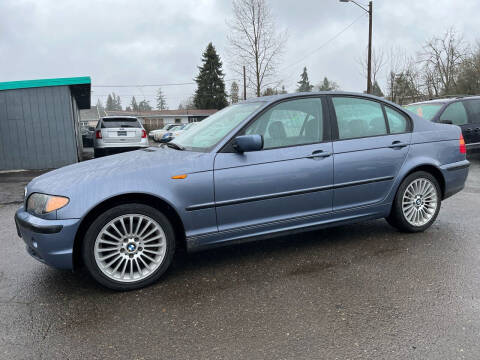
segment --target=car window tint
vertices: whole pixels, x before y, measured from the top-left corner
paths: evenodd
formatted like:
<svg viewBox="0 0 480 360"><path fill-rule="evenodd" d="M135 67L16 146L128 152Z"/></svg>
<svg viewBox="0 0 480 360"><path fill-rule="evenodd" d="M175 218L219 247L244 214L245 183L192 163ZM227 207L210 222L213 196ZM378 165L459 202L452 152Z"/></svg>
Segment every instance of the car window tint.
<svg viewBox="0 0 480 360"><path fill-rule="evenodd" d="M137 119L131 118L104 118L102 121L101 127L104 128L141 128L141 124L140 123Z"/></svg>
<svg viewBox="0 0 480 360"><path fill-rule="evenodd" d="M397 111L385 105L385 109L389 126L390 130L390 133L402 133L407 131L408 129L408 121L406 117L404 115Z"/></svg>
<svg viewBox="0 0 480 360"><path fill-rule="evenodd" d="M455 125L463 125L467 123L468 122L467 113L465 108L462 102L458 101L447 106L447 107L440 117L440 120L446 120L450 121Z"/></svg>
<svg viewBox="0 0 480 360"><path fill-rule="evenodd" d="M437 103L433 104L429 103L422 103L420 104L414 104L405 106L406 109L428 120L432 120L432 119L438 112L442 107L444 103Z"/></svg>
<svg viewBox="0 0 480 360"><path fill-rule="evenodd" d="M472 123L480 123L480 99L478 100L467 100L464 102L464 106L465 106L468 112L469 118L469 122Z"/></svg>
<svg viewBox="0 0 480 360"><path fill-rule="evenodd" d="M264 113L253 123L246 129L245 134L258 134L263 136L264 140L264 149L307 144L323 141L323 127L322 104L321 99L317 98L309 98L286 101L276 105Z"/></svg>
<svg viewBox="0 0 480 360"><path fill-rule="evenodd" d="M386 125L382 109L380 104L376 102L368 100L350 97L333 97L332 99L337 120L338 127L339 139L345 139L374 136L387 134Z"/></svg>

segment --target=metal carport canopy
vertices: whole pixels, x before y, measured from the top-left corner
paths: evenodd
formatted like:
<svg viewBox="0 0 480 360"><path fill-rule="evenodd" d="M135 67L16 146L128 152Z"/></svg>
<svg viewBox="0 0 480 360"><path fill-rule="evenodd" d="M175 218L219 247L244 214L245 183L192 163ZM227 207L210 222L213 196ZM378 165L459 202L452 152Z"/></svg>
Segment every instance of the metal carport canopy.
<svg viewBox="0 0 480 360"><path fill-rule="evenodd" d="M51 79L45 79L29 80L5 82L0 82L0 90L8 90L32 88L59 86L70 86L71 93L75 98L78 105L79 109L90 109L91 78L87 76L85 77L55 78Z"/></svg>

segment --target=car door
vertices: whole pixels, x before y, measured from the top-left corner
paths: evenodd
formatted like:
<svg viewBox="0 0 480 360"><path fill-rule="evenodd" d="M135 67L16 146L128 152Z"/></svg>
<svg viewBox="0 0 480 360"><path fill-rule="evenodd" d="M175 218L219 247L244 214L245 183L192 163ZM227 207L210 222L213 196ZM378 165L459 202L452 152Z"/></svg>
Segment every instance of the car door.
<svg viewBox="0 0 480 360"><path fill-rule="evenodd" d="M331 96L332 117L336 126L333 127L335 132L333 145L334 159L334 189L333 211L369 205L381 202L387 195L391 189L394 181L406 157L411 139L411 121L406 114L372 99L350 96Z"/></svg>
<svg viewBox="0 0 480 360"><path fill-rule="evenodd" d="M311 221L317 216L330 212L332 208L333 161L329 127L324 97L305 97L276 103L263 112L237 135L250 134L258 134L263 136L264 146L262 151L238 153L228 148L216 155L214 167L215 198L218 227L220 231L268 224L271 228L282 227L286 223L296 224Z"/></svg>
<svg viewBox="0 0 480 360"><path fill-rule="evenodd" d="M450 122L454 125L460 126L466 143L468 144L473 142L474 132L474 128L471 123L469 125L467 110L463 102L461 101L456 101L446 106L439 118L439 122Z"/></svg>
<svg viewBox="0 0 480 360"><path fill-rule="evenodd" d="M468 117L468 125L464 126L465 129L462 128L462 132L466 133L464 136L466 144L477 147L480 146L480 99L464 99L463 103L467 111ZM468 140L466 137L467 134Z"/></svg>

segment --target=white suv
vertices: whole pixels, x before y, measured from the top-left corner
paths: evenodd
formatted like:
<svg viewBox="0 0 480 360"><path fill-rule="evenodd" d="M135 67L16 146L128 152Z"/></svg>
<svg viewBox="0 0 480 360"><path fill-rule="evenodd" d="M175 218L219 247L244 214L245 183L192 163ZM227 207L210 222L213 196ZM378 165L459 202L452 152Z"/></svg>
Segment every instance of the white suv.
<svg viewBox="0 0 480 360"><path fill-rule="evenodd" d="M146 130L144 129L139 120L135 117L121 116L110 116L101 118L98 123L95 131L94 148L94 156L98 157L106 155L110 153L145 148L149 146Z"/></svg>

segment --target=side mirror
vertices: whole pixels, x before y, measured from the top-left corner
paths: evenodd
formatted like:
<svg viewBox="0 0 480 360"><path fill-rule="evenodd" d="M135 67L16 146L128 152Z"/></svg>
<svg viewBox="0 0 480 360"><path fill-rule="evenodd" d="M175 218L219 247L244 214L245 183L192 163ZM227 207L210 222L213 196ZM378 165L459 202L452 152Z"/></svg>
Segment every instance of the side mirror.
<svg viewBox="0 0 480 360"><path fill-rule="evenodd" d="M263 136L255 134L253 135L246 135L238 136L234 139L233 143L233 147L237 152L241 153L254 151L258 151L263 149Z"/></svg>
<svg viewBox="0 0 480 360"><path fill-rule="evenodd" d="M454 123L450 120L439 120L439 123L446 124L452 124Z"/></svg>

